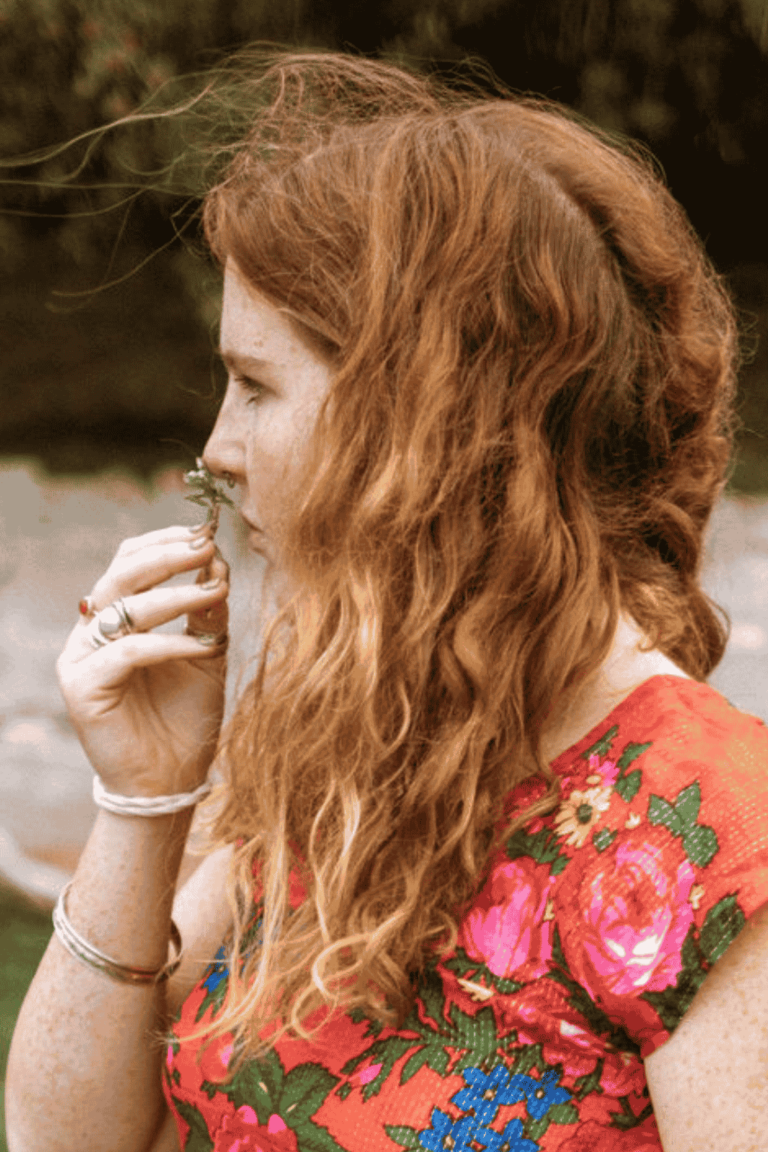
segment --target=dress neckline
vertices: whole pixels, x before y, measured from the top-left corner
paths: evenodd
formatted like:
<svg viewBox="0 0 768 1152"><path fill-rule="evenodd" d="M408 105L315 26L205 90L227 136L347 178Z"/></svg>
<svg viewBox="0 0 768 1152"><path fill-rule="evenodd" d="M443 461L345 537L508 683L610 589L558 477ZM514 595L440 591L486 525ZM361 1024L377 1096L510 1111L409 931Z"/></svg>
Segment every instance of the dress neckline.
<svg viewBox="0 0 768 1152"><path fill-rule="evenodd" d="M548 762L550 767L556 772L565 769L572 761L578 750L595 742L601 732L610 726L615 716L631 704L636 704L638 696L648 691L650 686L656 686L658 681L681 683L704 689L709 693L717 695L717 690L707 683L685 676L681 676L671 673L657 673L644 680L633 689L581 737Z"/></svg>

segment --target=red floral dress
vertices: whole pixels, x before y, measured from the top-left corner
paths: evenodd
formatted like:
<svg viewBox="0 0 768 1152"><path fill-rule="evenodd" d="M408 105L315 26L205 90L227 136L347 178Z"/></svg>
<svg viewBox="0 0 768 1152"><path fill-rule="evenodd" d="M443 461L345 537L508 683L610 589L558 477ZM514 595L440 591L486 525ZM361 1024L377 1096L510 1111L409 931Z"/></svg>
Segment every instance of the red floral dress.
<svg viewBox="0 0 768 1152"><path fill-rule="evenodd" d="M491 861L483 887L461 923L457 949L438 958L418 982L415 1004L401 1030L381 1026L358 1011L330 1016L314 1044L285 1037L265 1059L245 1065L229 1086L221 1084L232 1049L228 1035L210 1044L184 1042L190 1026L215 1015L227 985L223 950L183 1005L165 1061L164 1088L186 1152L522 1152L661 1152L642 1061L671 1035L710 969L756 910L768 900L768 730L762 720L738 711L710 686L672 676L657 676L642 684L590 733L552 763L562 780L562 803L546 817L533 819L509 838ZM509 814L524 807L544 790L536 779L517 787L506 800Z"/></svg>

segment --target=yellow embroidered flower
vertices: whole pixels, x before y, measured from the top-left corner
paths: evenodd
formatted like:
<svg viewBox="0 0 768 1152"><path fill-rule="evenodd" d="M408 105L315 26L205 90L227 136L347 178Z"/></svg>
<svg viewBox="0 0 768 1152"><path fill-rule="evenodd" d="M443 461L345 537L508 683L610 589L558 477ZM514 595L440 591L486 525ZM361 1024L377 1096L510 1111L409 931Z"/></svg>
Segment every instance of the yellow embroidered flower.
<svg viewBox="0 0 768 1152"><path fill-rule="evenodd" d="M639 813L632 813L628 818L625 823L625 829L631 829L636 827L640 824L642 819Z"/></svg>
<svg viewBox="0 0 768 1152"><path fill-rule="evenodd" d="M575 847L581 847L588 837L592 829L599 820L601 815L609 806L612 789L607 787L572 792L562 804L554 819L554 824L559 825L557 834L566 836L565 844Z"/></svg>

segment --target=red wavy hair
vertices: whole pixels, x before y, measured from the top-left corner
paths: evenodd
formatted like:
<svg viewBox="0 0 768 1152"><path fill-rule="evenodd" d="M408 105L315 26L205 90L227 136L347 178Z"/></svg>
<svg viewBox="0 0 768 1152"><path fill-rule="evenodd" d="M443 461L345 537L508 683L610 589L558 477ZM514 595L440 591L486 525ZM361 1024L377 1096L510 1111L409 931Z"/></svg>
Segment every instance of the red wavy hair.
<svg viewBox="0 0 768 1152"><path fill-rule="evenodd" d="M706 679L723 654L728 634L699 583L705 526L726 481L732 452L737 341L731 305L690 226L647 156L546 100L452 89L392 66L328 52L247 57L240 88L252 103L252 127L204 205L204 232L219 261L231 258L252 288L285 311L335 368L290 533L290 562L297 590L266 634L257 674L243 694L221 750L228 779L214 834L222 844L240 840L229 892L236 920L228 995L215 1030L236 1029L242 1056L264 1050L264 1026L298 1029L317 1006L361 1006L382 1019L402 1018L409 1005L412 973L423 967L436 943L455 940L455 912L479 880L506 793L524 777L538 772L550 785L534 812L552 809L558 790L539 747L543 725L569 688L598 670L624 610L658 648L698 681ZM237 966L252 904L254 863L261 869L265 905L261 948ZM299 855L306 862L307 900L291 914L288 873Z"/></svg>

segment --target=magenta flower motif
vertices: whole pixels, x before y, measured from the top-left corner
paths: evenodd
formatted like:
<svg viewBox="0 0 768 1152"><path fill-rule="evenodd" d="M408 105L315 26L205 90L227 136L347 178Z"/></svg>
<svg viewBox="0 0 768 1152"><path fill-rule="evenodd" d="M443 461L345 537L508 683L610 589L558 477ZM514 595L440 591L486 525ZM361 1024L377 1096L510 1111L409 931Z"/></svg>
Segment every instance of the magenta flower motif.
<svg viewBox="0 0 768 1152"><path fill-rule="evenodd" d="M647 990L658 991L674 983L682 967L682 946L694 917L689 897L696 875L677 842L665 830L644 825L623 833L610 848L597 856L579 853L570 864L566 880L555 898L565 921L572 925L563 941L567 961L574 976L594 995L602 990L618 996L635 995Z"/></svg>
<svg viewBox="0 0 768 1152"><path fill-rule="evenodd" d="M458 942L472 958L482 961L495 976L531 980L545 973L552 954L552 920L545 917L548 896L552 883L548 868L542 866L529 857L521 857L513 861L505 861L493 870L477 901L460 926Z"/></svg>

